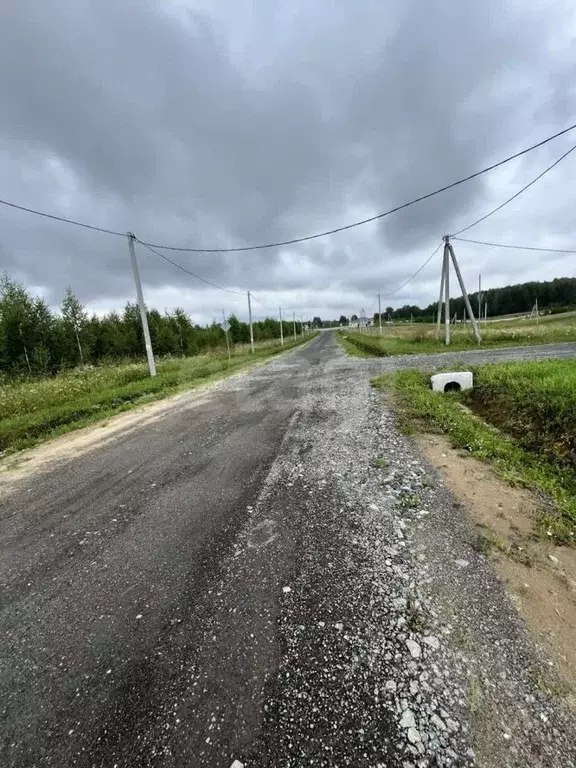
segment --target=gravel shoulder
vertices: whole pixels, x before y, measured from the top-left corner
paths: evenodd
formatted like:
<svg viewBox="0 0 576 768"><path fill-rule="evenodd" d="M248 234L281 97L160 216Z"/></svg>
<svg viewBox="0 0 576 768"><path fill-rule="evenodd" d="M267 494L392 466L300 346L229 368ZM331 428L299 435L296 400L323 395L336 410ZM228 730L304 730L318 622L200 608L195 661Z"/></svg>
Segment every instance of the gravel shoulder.
<svg viewBox="0 0 576 768"><path fill-rule="evenodd" d="M486 363L499 363L529 360L541 360L563 358L576 358L576 341L568 343L492 349L483 349L455 352L448 351L440 354L412 355L404 355L382 358L363 359L365 365L381 374L409 368L415 368L423 370L434 370L449 366L480 365Z"/></svg>
<svg viewBox="0 0 576 768"><path fill-rule="evenodd" d="M369 381L391 361L347 359L330 332L305 347L239 379L224 382L195 407L175 410L145 429L137 428L75 459L65 457L15 481L2 499L10 514L2 521L1 628L7 638L0 673L3 713L3 766L171 767L229 768L235 760L247 768L322 766L429 768L433 766L574 767L575 719L558 698L542 692L534 675L544 664L489 561L471 546L471 522L432 467L396 428L394 413Z"/></svg>

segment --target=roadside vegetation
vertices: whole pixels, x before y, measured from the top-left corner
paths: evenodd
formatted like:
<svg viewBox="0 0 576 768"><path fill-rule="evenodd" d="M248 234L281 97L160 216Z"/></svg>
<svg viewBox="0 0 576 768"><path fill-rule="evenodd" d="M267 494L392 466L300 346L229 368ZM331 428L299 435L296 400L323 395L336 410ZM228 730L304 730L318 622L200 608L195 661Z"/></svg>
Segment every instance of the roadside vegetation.
<svg viewBox="0 0 576 768"><path fill-rule="evenodd" d="M212 380L224 377L289 350L309 340L309 336L286 342L283 347L279 342L264 342L257 346L254 355L246 344L234 348L230 363L225 348L192 357L161 359L157 362L157 377L149 377L147 362L132 362L94 367L86 366L47 377L7 381L0 388L0 457L61 434L79 428L142 404L163 398L182 390L187 390Z"/></svg>
<svg viewBox="0 0 576 768"><path fill-rule="evenodd" d="M558 543L575 543L576 531L576 368L572 360L559 360L488 365L473 368L475 383L474 389L461 393L442 394L432 392L429 375L415 371L406 371L379 377L374 382L376 386L390 390L400 411L401 424L406 431L439 432L447 434L454 445L491 464L509 482L544 492L553 502L540 521L541 532Z"/></svg>
<svg viewBox="0 0 576 768"><path fill-rule="evenodd" d="M366 357L454 352L477 349L478 345L473 335L470 324L459 324L451 326L451 343L447 348L443 342L443 327L440 340L436 336L436 325L431 323L402 323L384 325L381 337L378 328L371 328L369 333L361 333L351 329L341 329L336 335L348 353ZM494 348L569 342L576 342L576 312L557 315L549 315L539 318L523 318L501 321L490 321L481 327L482 339L481 348Z"/></svg>
<svg viewBox="0 0 576 768"><path fill-rule="evenodd" d="M6 276L0 276L0 383L13 378L50 375L86 364L97 365L142 357L144 346L139 307L134 303L127 303L121 312L112 311L103 315L89 315L85 308L71 290L67 289L58 312L54 312L42 297L34 296L24 287ZM205 354L226 345L225 333L219 323L213 322L207 326L197 325L182 308L163 313L151 308L147 313L151 339L155 354L161 357L168 355L186 357ZM277 319L269 318L252 323L255 342L273 341L280 338L280 323ZM244 344L250 341L249 325L232 314L227 318L230 326L229 338L231 345ZM282 330L285 338L290 338L294 330L293 322L284 322ZM301 334L301 324L296 322L296 333Z"/></svg>

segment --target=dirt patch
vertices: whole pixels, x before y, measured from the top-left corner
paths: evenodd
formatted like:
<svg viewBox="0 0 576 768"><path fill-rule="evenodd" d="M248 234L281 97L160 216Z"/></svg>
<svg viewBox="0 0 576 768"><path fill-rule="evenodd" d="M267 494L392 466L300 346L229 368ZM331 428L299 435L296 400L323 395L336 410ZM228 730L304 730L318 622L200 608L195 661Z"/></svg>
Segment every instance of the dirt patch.
<svg viewBox="0 0 576 768"><path fill-rule="evenodd" d="M448 485L456 497L469 511L476 526L477 539L471 544L490 557L533 636L551 659L563 682L560 686L547 676L535 682L549 693L567 696L572 705L576 706L576 573L576 549L569 547L556 547L535 533L535 525L543 509L543 502L527 490L510 486L495 474L489 466L452 447L447 437L437 435L421 435L415 438L421 450L429 461L442 473Z"/></svg>

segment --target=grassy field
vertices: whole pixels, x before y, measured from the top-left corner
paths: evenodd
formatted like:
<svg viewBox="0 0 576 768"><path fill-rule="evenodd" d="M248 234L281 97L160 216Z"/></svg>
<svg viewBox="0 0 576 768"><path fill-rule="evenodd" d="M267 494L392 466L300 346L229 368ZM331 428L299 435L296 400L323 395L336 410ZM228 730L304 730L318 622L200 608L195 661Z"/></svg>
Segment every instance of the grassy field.
<svg viewBox="0 0 576 768"><path fill-rule="evenodd" d="M257 346L255 354L250 353L249 347L236 348L230 363L225 350L192 357L157 361L157 377L149 378L147 364L143 362L79 369L51 377L4 384L0 389L0 457L33 445L48 438L76 429L147 402L163 398L180 390L190 389L213 379L222 378L301 344L301 339L284 344L268 342Z"/></svg>
<svg viewBox="0 0 576 768"><path fill-rule="evenodd" d="M576 535L576 362L569 360L560 360L480 366L474 369L475 388L467 392L447 395L431 392L429 376L414 370L380 377L374 381L377 386L391 389L400 410L401 422L406 429L447 433L455 446L465 449L477 458L490 462L508 481L545 492L554 501L554 508L542 518L541 524L543 532L558 542L574 543ZM461 408L462 403L471 410Z"/></svg>
<svg viewBox="0 0 576 768"><path fill-rule="evenodd" d="M341 329L337 336L348 353L363 356L380 356L435 353L446 351L460 351L479 348L470 325L457 324L451 327L452 340L449 349L443 343L443 327L441 340L436 340L436 326L432 324L406 324L384 325L382 337L378 332L378 328L372 328L370 333L359 333L352 330ZM573 312L560 315L550 315L539 319L537 324L535 318L495 321L481 326L482 338L481 348L491 348L569 342L576 341L576 316Z"/></svg>

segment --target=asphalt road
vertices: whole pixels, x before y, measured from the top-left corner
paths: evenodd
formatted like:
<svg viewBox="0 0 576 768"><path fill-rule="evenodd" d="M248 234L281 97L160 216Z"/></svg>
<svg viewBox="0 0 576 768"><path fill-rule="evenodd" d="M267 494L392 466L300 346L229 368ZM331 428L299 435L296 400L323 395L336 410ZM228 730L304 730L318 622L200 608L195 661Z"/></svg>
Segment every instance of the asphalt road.
<svg viewBox="0 0 576 768"><path fill-rule="evenodd" d="M382 630L389 588L373 590L379 565L360 547L357 503L342 491L347 475L355 483L354 456L363 455L370 423L365 413L357 414L369 392L369 376L390 364L345 358L331 334L323 334L306 347L206 391L161 406L161 417L115 432L109 439L91 444L78 443L77 456L49 456L41 466L1 480L0 567L2 766L102 767L161 766L229 767L237 759L247 766L372 765L406 766L406 749L417 749L397 738L397 714L371 698L387 673L372 663L356 673L358 652L350 638ZM306 635L305 627L326 628L327 616L354 629L342 640Z"/></svg>

